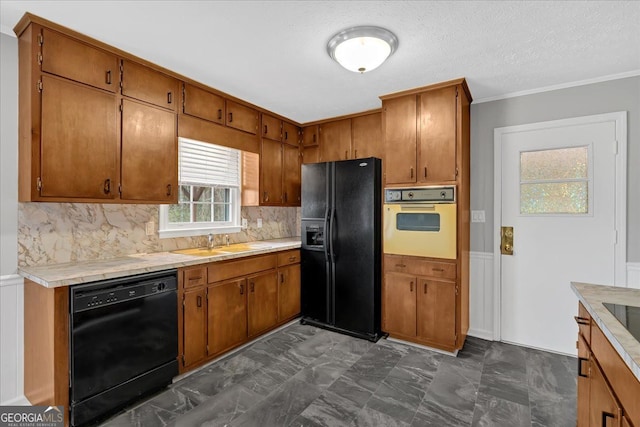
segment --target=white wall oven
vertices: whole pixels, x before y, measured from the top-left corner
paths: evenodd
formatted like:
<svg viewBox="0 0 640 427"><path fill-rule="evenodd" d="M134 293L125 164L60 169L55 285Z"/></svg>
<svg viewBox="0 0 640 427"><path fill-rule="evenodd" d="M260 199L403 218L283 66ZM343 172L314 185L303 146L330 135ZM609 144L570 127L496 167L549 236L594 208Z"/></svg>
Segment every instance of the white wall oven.
<svg viewBox="0 0 640 427"><path fill-rule="evenodd" d="M457 223L456 219L457 211L455 186L431 186L427 187L397 188L385 188L385 203L383 211L384 232L383 239L383 253L426 257L452 259L456 259L456 231Z"/></svg>

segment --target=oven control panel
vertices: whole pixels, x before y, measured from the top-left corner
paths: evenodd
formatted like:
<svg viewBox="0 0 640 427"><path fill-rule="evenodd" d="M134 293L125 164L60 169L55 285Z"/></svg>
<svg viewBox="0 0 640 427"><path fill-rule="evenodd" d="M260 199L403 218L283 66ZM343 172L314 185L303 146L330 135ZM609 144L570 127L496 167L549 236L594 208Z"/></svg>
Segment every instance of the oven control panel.
<svg viewBox="0 0 640 427"><path fill-rule="evenodd" d="M385 189L385 203L413 203L417 202L426 203L455 203L455 186L433 186L429 187L395 188L389 188Z"/></svg>

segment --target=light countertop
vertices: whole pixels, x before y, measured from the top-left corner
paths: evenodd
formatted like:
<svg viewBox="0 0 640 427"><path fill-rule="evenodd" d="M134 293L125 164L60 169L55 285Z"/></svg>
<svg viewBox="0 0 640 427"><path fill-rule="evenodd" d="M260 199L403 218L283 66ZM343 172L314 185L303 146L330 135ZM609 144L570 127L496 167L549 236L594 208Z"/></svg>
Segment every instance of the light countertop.
<svg viewBox="0 0 640 427"><path fill-rule="evenodd" d="M640 290L636 289L606 286L572 282L571 287L591 316L615 349L636 377L640 382L640 342L634 338L631 334L602 304L603 302L635 306L640 307Z"/></svg>
<svg viewBox="0 0 640 427"><path fill-rule="evenodd" d="M24 267L18 269L18 274L45 287L52 288L91 282L95 281L189 266L206 263L299 248L302 244L299 237L253 242L247 242L248 246L252 243L259 243L256 247L242 252L228 253L210 256L202 256L188 255L170 252L164 252L141 254L136 254L104 260L98 260Z"/></svg>

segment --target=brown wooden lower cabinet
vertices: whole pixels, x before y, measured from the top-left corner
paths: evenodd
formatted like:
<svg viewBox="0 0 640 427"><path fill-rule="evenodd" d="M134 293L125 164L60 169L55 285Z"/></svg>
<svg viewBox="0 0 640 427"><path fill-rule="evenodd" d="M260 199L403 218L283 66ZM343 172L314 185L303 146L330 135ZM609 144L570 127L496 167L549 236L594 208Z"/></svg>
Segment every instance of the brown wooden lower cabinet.
<svg viewBox="0 0 640 427"><path fill-rule="evenodd" d="M640 383L609 342L600 328L591 317L584 307L580 302L579 307L579 316L575 318L581 327L578 336L577 426L597 427L640 426ZM590 345L587 336L591 336Z"/></svg>
<svg viewBox="0 0 640 427"><path fill-rule="evenodd" d="M300 311L300 257L298 249L268 254L211 263L181 269L182 321L181 345L182 353L180 368L181 373L190 370L283 324L299 315Z"/></svg>
<svg viewBox="0 0 640 427"><path fill-rule="evenodd" d="M246 278L210 285L207 289L207 298L208 320L205 325L208 329L208 355L218 354L243 342L247 336L247 323Z"/></svg>
<svg viewBox="0 0 640 427"><path fill-rule="evenodd" d="M450 351L460 348L462 344L457 342L459 296L457 291L456 270L456 263L423 258L392 255L385 255L384 270L382 328L394 338L402 339Z"/></svg>
<svg viewBox="0 0 640 427"><path fill-rule="evenodd" d="M277 274L275 270L274 270L248 277L247 280L249 291L247 297L248 336L251 337L255 336L277 324L278 318L277 293L278 289L277 284Z"/></svg>

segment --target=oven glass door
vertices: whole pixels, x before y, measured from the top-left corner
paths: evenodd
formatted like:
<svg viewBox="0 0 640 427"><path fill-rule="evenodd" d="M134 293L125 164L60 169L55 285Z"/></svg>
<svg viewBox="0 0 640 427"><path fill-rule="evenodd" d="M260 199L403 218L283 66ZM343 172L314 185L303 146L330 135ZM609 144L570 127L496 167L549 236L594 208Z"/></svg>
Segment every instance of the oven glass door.
<svg viewBox="0 0 640 427"><path fill-rule="evenodd" d="M384 240L383 245L384 253L439 258L456 259L456 204L384 204Z"/></svg>

